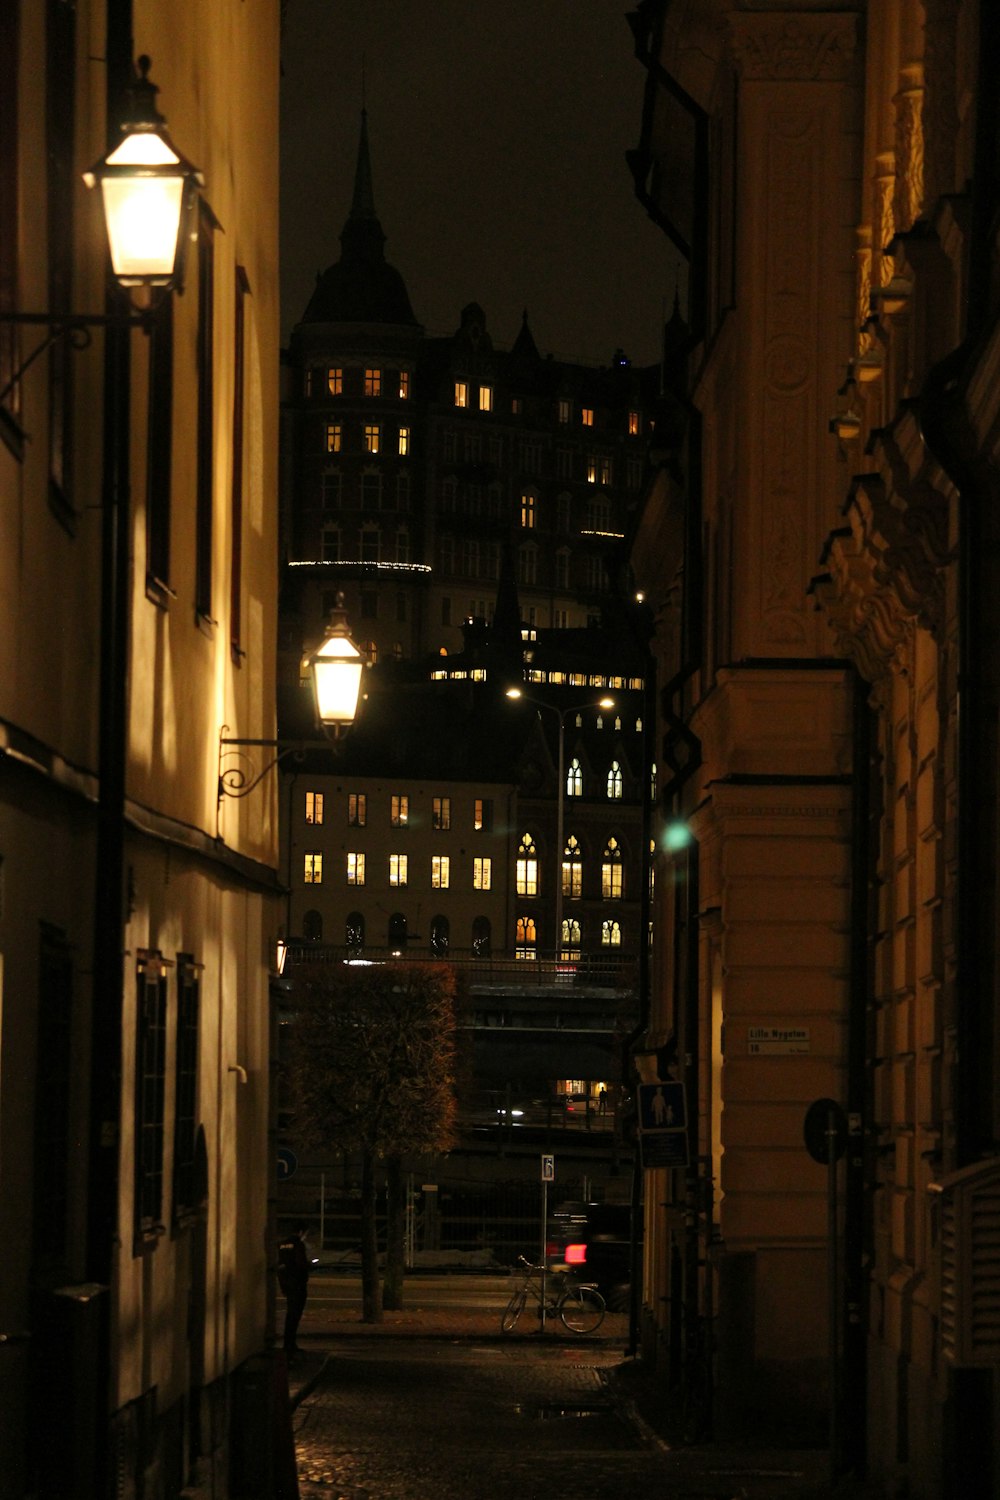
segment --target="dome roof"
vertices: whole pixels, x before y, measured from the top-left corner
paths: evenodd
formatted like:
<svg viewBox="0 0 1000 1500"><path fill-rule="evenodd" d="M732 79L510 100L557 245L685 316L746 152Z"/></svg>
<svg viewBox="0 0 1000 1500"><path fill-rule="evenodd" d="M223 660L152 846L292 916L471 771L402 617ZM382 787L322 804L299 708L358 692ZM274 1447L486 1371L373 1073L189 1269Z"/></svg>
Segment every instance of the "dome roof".
<svg viewBox="0 0 1000 1500"><path fill-rule="evenodd" d="M385 237L375 210L367 129L367 112L362 110L361 131L351 209L340 236L342 258L317 277L317 283L302 319L303 323L336 322L368 322L417 325L402 275L384 259Z"/></svg>

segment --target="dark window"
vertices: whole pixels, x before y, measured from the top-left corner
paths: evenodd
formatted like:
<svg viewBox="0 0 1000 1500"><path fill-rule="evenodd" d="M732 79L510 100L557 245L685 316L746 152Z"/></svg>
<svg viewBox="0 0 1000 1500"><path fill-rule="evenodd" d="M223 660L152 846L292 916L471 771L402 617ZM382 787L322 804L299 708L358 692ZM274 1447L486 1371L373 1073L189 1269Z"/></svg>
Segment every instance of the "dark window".
<svg viewBox="0 0 1000 1500"><path fill-rule="evenodd" d="M147 493L147 583L155 588L170 585L170 525L173 376L173 299L167 298L158 310L150 337Z"/></svg>
<svg viewBox="0 0 1000 1500"><path fill-rule="evenodd" d="M158 953L141 951L138 956L136 1003L137 1007L135 1089L135 1230L138 1237L161 1229L163 1174L166 1009L167 984L162 956Z"/></svg>
<svg viewBox="0 0 1000 1500"><path fill-rule="evenodd" d="M388 942L390 948L399 951L405 951L407 940L407 920L404 914L396 913L390 917L388 929Z"/></svg>
<svg viewBox="0 0 1000 1500"><path fill-rule="evenodd" d="M200 968L190 955L179 954L177 960L177 1003L175 1084L173 1211L175 1219L193 1211L199 1206L195 1201L195 1174L197 1119L197 1078L200 1002Z"/></svg>
<svg viewBox="0 0 1000 1500"><path fill-rule="evenodd" d="M304 940L318 942L322 940L323 932L323 922L321 914L315 910L309 910L303 914L302 928Z"/></svg>
<svg viewBox="0 0 1000 1500"><path fill-rule="evenodd" d="M242 560L245 345L245 299L249 292L249 282L245 269L238 265L236 269L234 345L234 388L232 434L231 549L230 611L230 634L231 652L234 660L242 659Z"/></svg>
<svg viewBox="0 0 1000 1500"><path fill-rule="evenodd" d="M71 952L63 932L42 923L39 954L38 1055L33 1149L34 1153L33 1251L35 1270L43 1275L64 1274L67 1244L68 1170L70 1151L70 1128L69 1107L72 1071L72 1011L73 1001Z"/></svg>
<svg viewBox="0 0 1000 1500"><path fill-rule="evenodd" d="M479 958L489 957L491 949L491 925L489 919L483 915L474 919L472 927L472 945L474 955Z"/></svg>
<svg viewBox="0 0 1000 1500"><path fill-rule="evenodd" d="M432 953L437 957L443 957L448 953L450 928L448 917L441 915L432 918L430 932L430 944Z"/></svg>
<svg viewBox="0 0 1000 1500"><path fill-rule="evenodd" d="M365 941L365 923L363 914L359 912L352 912L346 917L345 928L345 944L352 956L359 956L363 952Z"/></svg>
<svg viewBox="0 0 1000 1500"><path fill-rule="evenodd" d="M199 614L210 618L212 606L212 557L214 500L213 491L214 454L213 435L214 259L214 230L217 224L207 205L202 203L198 244L198 308L197 359L198 381L197 445L196 553L195 606Z"/></svg>

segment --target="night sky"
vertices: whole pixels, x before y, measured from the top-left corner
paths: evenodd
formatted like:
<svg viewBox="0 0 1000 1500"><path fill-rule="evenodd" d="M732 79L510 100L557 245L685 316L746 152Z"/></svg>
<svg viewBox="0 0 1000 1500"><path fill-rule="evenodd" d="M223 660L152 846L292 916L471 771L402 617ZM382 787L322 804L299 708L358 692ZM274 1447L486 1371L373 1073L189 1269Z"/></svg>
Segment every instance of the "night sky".
<svg viewBox="0 0 1000 1500"><path fill-rule="evenodd" d="M350 202L359 131L364 70L376 207L387 239L386 257L404 276L416 317L433 336L453 332L466 302L480 302L496 344L509 347L517 335L524 307L541 352L606 364L620 345L635 363L652 363L659 355L658 324L671 307L678 273L675 254L636 200L624 153L639 142L644 74L633 53L624 0L288 0L283 51L281 168L282 341L304 310L318 272L340 257L339 236Z"/></svg>

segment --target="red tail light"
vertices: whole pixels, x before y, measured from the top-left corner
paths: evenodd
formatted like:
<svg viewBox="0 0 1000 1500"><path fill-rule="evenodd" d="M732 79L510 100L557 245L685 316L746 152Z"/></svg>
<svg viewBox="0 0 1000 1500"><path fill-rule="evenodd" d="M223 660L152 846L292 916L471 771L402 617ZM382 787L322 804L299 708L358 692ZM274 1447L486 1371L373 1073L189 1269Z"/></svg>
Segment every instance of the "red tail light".
<svg viewBox="0 0 1000 1500"><path fill-rule="evenodd" d="M561 1246L556 1242L549 1241L546 1244L545 1254L547 1259L552 1260L561 1258Z"/></svg>
<svg viewBox="0 0 1000 1500"><path fill-rule="evenodd" d="M587 1247L585 1243L576 1243L565 1246L564 1258L566 1263L572 1265L580 1265L585 1264L587 1255Z"/></svg>

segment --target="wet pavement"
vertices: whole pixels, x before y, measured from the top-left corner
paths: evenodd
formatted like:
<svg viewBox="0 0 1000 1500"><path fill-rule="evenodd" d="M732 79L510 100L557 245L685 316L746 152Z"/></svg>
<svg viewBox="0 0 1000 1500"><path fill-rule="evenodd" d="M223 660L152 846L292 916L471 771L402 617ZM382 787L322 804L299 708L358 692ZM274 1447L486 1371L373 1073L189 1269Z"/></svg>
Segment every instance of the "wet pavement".
<svg viewBox="0 0 1000 1500"><path fill-rule="evenodd" d="M502 1336L492 1313L425 1313L415 1306L372 1328L353 1314L325 1333L309 1333L290 1371L301 1500L605 1500L622 1495L634 1500L814 1500L865 1493L849 1486L830 1488L825 1451L703 1445L673 1448L663 1433L670 1423L660 1401L652 1399L639 1361L625 1358L626 1319L609 1316L597 1336L577 1337L558 1329Z"/></svg>

